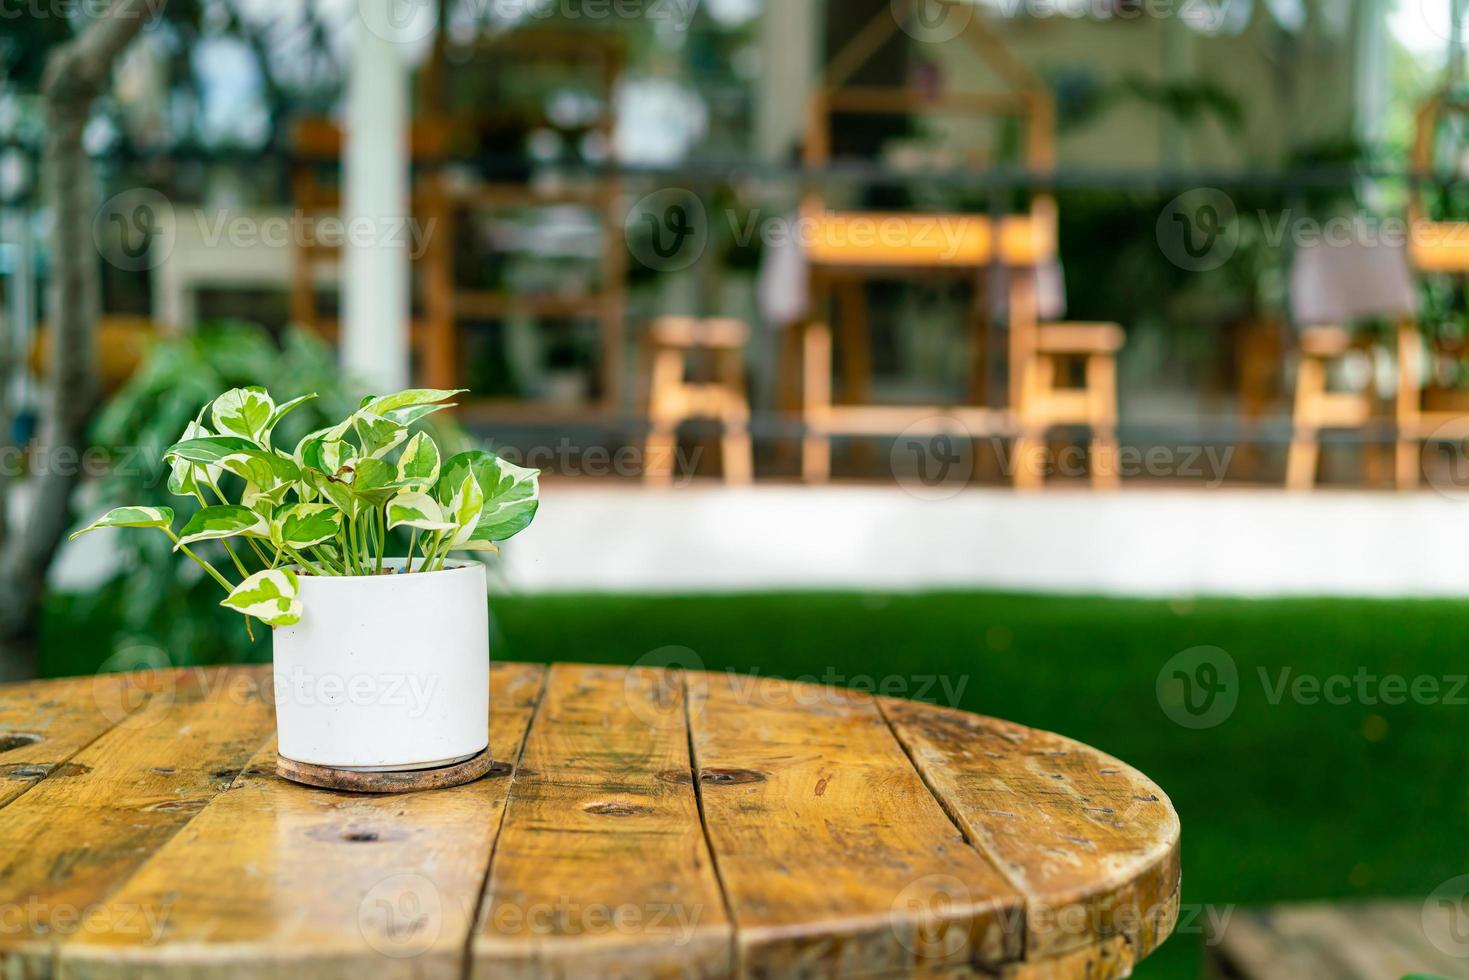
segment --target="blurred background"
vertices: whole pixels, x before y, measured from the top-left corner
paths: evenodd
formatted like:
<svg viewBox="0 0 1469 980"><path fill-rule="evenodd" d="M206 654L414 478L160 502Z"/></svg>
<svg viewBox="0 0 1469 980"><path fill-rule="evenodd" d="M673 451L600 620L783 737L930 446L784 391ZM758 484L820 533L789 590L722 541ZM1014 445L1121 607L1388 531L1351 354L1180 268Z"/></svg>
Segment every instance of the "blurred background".
<svg viewBox="0 0 1469 980"><path fill-rule="evenodd" d="M1334 957L1331 933L1367 900L1404 913L1469 896L1469 666L1465 660L1469 476L1469 136L1463 0L119 0L112 9L60 0L0 6L0 680L270 658L159 535L97 535L63 546L82 517L122 503L171 504L160 455L215 393L240 384L323 397L287 420L301 434L349 411L363 392L414 386L467 389L440 439L484 446L545 472L540 519L492 565L495 658L667 664L815 679L992 714L1080 738L1140 768L1167 790L1183 818L1184 906L1177 933L1138 976L1388 976ZM1271 970L1231 946L1230 932L1260 909L1311 902L1327 925L1289 941L1300 958ZM1458 935L1404 927L1367 943L1420 957L1424 975L1469 977L1469 925Z"/></svg>

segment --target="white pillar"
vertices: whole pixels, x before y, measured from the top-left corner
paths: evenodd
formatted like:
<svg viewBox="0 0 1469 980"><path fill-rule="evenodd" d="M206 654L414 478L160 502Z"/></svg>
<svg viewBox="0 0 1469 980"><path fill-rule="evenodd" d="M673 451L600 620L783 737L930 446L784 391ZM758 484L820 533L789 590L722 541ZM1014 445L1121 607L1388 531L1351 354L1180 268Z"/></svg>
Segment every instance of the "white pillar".
<svg viewBox="0 0 1469 980"><path fill-rule="evenodd" d="M805 136L807 100L819 72L822 20L816 0L768 0L764 7L760 32L761 74L757 120L757 142L762 158L770 162L790 163L789 153Z"/></svg>
<svg viewBox="0 0 1469 980"><path fill-rule="evenodd" d="M391 34L390 0L360 0L346 102L343 209L347 232L343 263L341 351L343 367L352 378L370 386L376 392L392 392L409 386L410 277L407 226L410 219L409 190L407 74L401 42Z"/></svg>

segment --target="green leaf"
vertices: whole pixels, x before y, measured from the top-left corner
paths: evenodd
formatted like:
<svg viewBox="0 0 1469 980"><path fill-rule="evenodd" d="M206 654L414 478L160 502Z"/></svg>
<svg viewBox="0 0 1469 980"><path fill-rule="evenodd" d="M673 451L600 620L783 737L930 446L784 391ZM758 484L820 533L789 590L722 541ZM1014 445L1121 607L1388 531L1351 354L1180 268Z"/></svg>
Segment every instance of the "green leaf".
<svg viewBox="0 0 1469 980"><path fill-rule="evenodd" d="M432 496L422 492L410 492L400 494L388 502L387 509L388 525L390 529L402 526L437 532L452 530L457 526L447 519L442 507Z"/></svg>
<svg viewBox="0 0 1469 980"><path fill-rule="evenodd" d="M426 492L433 487L439 477L441 465L439 450L433 440L424 433L418 433L410 440L397 464L397 477L399 482L413 490Z"/></svg>
<svg viewBox="0 0 1469 980"><path fill-rule="evenodd" d="M363 410L380 415L399 410L427 406L442 402L464 392L468 389L445 390L435 389L409 389L391 395L367 399L362 406Z"/></svg>
<svg viewBox="0 0 1469 980"><path fill-rule="evenodd" d="M200 491L197 469L198 465L180 457L175 457L170 460L170 473L167 483L168 491L177 496L192 496ZM202 426L197 421L191 420L186 426L179 442L210 436L209 430ZM217 481L220 471L217 466L205 466L210 479Z"/></svg>
<svg viewBox="0 0 1469 980"><path fill-rule="evenodd" d="M81 535L97 529L112 527L141 528L171 528L174 517L173 509L165 507L152 507L130 506L111 510L86 527L71 534L69 539L75 539Z"/></svg>
<svg viewBox="0 0 1469 980"><path fill-rule="evenodd" d="M517 466L497 457L493 457L493 465L481 468L477 475L485 494L485 501L474 538L487 541L504 541L519 533L532 523L539 507L539 470Z"/></svg>
<svg viewBox="0 0 1469 980"><path fill-rule="evenodd" d="M447 501L446 494L462 480L464 472L472 472L484 492L485 502L478 524L478 538L483 540L502 541L514 536L531 523L538 509L539 485L539 471L514 465L488 452L473 451L457 455L444 465L437 492L441 501Z"/></svg>
<svg viewBox="0 0 1469 980"><path fill-rule="evenodd" d="M270 530L267 520L247 507L223 505L203 508L194 513L181 530L175 549L198 541L223 539L244 535L268 537Z"/></svg>
<svg viewBox="0 0 1469 980"><path fill-rule="evenodd" d="M221 605L261 620L271 626L287 626L299 623L302 613L302 606L298 597L299 583L296 574L288 569L269 569L252 575L234 589Z"/></svg>
<svg viewBox="0 0 1469 980"><path fill-rule="evenodd" d="M262 451L248 440L239 437L215 435L188 439L178 442L165 451L165 458L180 458L189 462L207 465L221 464L228 457L242 453L258 453Z"/></svg>
<svg viewBox="0 0 1469 980"><path fill-rule="evenodd" d="M457 528L451 547L471 540L477 525L481 509L484 503L484 494L473 473L469 472L465 476L459 488L452 496L448 506L448 516Z"/></svg>
<svg viewBox="0 0 1469 980"><path fill-rule="evenodd" d="M268 434L277 408L264 387L232 388L215 399L211 406L210 412L214 427L220 434L237 436L258 445L268 446Z"/></svg>
<svg viewBox="0 0 1469 980"><path fill-rule="evenodd" d="M341 528L343 517L341 510L330 504L294 504L281 507L276 513L271 523L271 538L276 543L298 549L315 546L336 538Z"/></svg>
<svg viewBox="0 0 1469 980"><path fill-rule="evenodd" d="M374 506L379 506L386 502L399 488L396 483L396 468L382 459L369 457L356 461L353 465L353 474L350 485L352 494Z"/></svg>
<svg viewBox="0 0 1469 980"><path fill-rule="evenodd" d="M165 452L165 460L181 459L206 466L217 466L263 488L270 488L282 483L292 483L300 479L300 471L293 460L281 454L261 449L243 438L232 436L213 436L186 440L175 444Z"/></svg>
<svg viewBox="0 0 1469 980"><path fill-rule="evenodd" d="M273 430L280 421L291 412L319 396L315 393L310 393L291 400L286 403L275 408L269 420L267 430Z"/></svg>
<svg viewBox="0 0 1469 980"><path fill-rule="evenodd" d="M280 506L294 485L285 483L269 488L262 488L253 483L246 485L241 498L241 505L268 519L272 516L276 508Z"/></svg>
<svg viewBox="0 0 1469 980"><path fill-rule="evenodd" d="M372 457L381 457L402 443L407 437L407 428L394 420L366 411L362 411L353 416L354 426L361 442L363 452Z"/></svg>
<svg viewBox="0 0 1469 980"><path fill-rule="evenodd" d="M454 402L442 404L415 406L393 410L382 413L385 417L392 419L405 426L410 426L428 416L455 406Z"/></svg>

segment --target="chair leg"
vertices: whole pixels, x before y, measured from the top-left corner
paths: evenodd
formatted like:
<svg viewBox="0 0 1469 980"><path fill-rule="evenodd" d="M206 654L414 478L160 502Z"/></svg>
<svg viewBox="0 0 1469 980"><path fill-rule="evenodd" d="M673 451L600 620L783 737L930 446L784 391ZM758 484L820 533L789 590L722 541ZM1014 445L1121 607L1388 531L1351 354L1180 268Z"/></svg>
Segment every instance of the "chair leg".
<svg viewBox="0 0 1469 980"><path fill-rule="evenodd" d="M1120 487L1119 445L1116 432L1117 408L1116 361L1111 355L1093 355L1087 359L1086 374L1090 420L1094 434L1092 442L1091 483L1094 489L1108 490Z"/></svg>
<svg viewBox="0 0 1469 980"><path fill-rule="evenodd" d="M1421 469L1421 447L1417 440L1408 433L1400 430L1395 453L1395 480L1397 488L1401 490L1416 489L1419 485Z"/></svg>
<svg viewBox="0 0 1469 980"><path fill-rule="evenodd" d="M753 452L751 439L746 429L726 423L725 431L721 441L721 448L724 479L727 484L736 485L750 485L753 481Z"/></svg>
<svg viewBox="0 0 1469 980"><path fill-rule="evenodd" d="M1013 471L1013 485L1018 490L1035 490L1043 488L1045 482L1046 446L1044 435L1033 430L1016 437L1012 463Z"/></svg>
<svg viewBox="0 0 1469 980"><path fill-rule="evenodd" d="M830 326L823 322L813 322L806 326L803 341L803 419L806 429L802 444L802 478L809 483L823 483L830 479L831 457L831 438L824 428L831 406L832 339Z"/></svg>
<svg viewBox="0 0 1469 980"><path fill-rule="evenodd" d="M644 481L650 485L668 485L672 483L677 446L676 431L672 425L660 422L654 422L646 439L644 451Z"/></svg>
<svg viewBox="0 0 1469 980"><path fill-rule="evenodd" d="M1319 434L1316 424L1320 399L1325 393L1325 363L1319 359L1307 356L1302 359L1298 372L1292 436L1287 462L1286 487L1293 491L1308 491L1314 486L1319 458Z"/></svg>

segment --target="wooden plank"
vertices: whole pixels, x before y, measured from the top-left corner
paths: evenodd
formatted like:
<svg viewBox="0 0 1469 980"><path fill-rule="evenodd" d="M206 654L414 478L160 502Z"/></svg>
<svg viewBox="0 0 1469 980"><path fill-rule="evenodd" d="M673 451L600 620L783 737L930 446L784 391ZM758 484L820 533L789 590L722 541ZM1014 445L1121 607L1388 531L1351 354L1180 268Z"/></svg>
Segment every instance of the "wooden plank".
<svg viewBox="0 0 1469 980"><path fill-rule="evenodd" d="M0 808L8 804L52 773L64 773L73 756L118 723L148 708L153 695L171 690L174 675L140 672L0 686Z"/></svg>
<svg viewBox="0 0 1469 980"><path fill-rule="evenodd" d="M1221 971L1258 980L1374 980L1419 974L1448 977L1463 974L1464 962L1433 946L1425 932L1425 916L1448 910L1425 910L1423 902L1356 902L1333 905L1311 904L1278 906L1236 913L1222 935L1209 936L1211 955Z"/></svg>
<svg viewBox="0 0 1469 980"><path fill-rule="evenodd" d="M736 929L740 967L750 976L896 974L969 964L986 967L1020 959L1022 953L1023 899L988 860L966 844L904 754L871 697L860 693L744 676L688 674L691 735L706 827Z"/></svg>
<svg viewBox="0 0 1469 980"><path fill-rule="evenodd" d="M396 796L362 796L297 786L274 775L274 743L255 754L244 774L152 859L60 949L59 975L82 978L233 976L372 976L460 977L465 949L509 788L509 764L480 782L444 790ZM499 758L514 761L538 699L544 670L535 666L495 664L491 672L491 748ZM161 932L149 943L109 923L137 907L169 910Z"/></svg>
<svg viewBox="0 0 1469 980"><path fill-rule="evenodd" d="M669 671L558 665L553 669L512 790L482 914L472 949L474 977L648 976L728 976L733 968L732 933L702 828L692 778L681 675Z"/></svg>
<svg viewBox="0 0 1469 980"><path fill-rule="evenodd" d="M79 930L82 920L232 781L274 726L265 669L189 669L161 673L160 690L150 696L146 705L74 755L64 770L54 772L3 810L5 849L0 856L0 908L21 911L0 933L0 975L48 973L54 944ZM136 938L157 927L163 906L132 909L126 925Z"/></svg>
<svg viewBox="0 0 1469 980"><path fill-rule="evenodd" d="M959 711L884 698L880 703L900 741L971 842L994 860L1028 897L1026 959L1039 960L1098 945L1102 938L1119 933L1129 938L1135 959L1148 955L1171 931L1176 919L1180 877L1178 818L1161 790L1138 772L1104 754L1063 737Z"/></svg>

